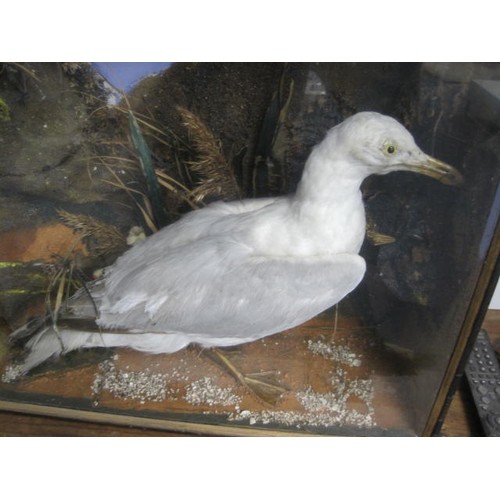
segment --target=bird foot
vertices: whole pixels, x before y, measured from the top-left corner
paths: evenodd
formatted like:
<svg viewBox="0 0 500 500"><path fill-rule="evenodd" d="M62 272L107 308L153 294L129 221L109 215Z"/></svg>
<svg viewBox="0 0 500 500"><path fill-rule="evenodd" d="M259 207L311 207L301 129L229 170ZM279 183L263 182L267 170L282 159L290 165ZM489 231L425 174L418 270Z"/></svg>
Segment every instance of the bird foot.
<svg viewBox="0 0 500 500"><path fill-rule="evenodd" d="M287 392L287 388L279 384L277 380L276 373L272 371L244 374L239 370L236 367L226 354L217 349L213 349L205 352L211 359L224 369L244 386L262 403L267 406L273 407L277 402L282 394Z"/></svg>

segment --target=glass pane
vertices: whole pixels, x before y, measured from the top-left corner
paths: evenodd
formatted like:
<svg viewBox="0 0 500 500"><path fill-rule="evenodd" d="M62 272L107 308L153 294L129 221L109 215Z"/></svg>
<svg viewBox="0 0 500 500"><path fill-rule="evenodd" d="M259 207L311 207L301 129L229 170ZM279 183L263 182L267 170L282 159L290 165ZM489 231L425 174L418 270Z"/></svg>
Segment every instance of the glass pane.
<svg viewBox="0 0 500 500"><path fill-rule="evenodd" d="M152 419L142 424L193 431L230 433L278 432L361 435L422 435L454 350L497 225L500 140L500 65L484 63L363 64L359 63L284 64L166 63L160 65L66 64L2 64L0 76L0 143L1 171L0 252L2 336L2 404L27 403L47 408L87 411L97 420L104 414ZM79 324L69 317L65 302L83 283L90 294L97 291L90 282L137 240L214 201L279 196L294 194L313 146L321 142L328 130L356 113L370 110L394 117L410 131L419 147L427 154L454 167L464 177L461 184L443 182L408 170L369 176L361 185L368 231L360 252L368 267L360 284L336 305L296 327L235 346L214 351L194 344L171 354L151 354L127 348L104 349L108 332L98 333L91 317L95 313L91 301L79 300ZM51 316L60 330L93 332L93 349L76 350L38 366L19 378L15 368L26 352L23 339L8 345L7 335L30 318L45 313L49 295ZM228 316L219 329L238 335L265 314L301 297L299 289L276 289L275 295L266 292L281 276L277 267L270 266L263 277L248 273L235 288L244 300L248 295L265 297L265 306ZM204 281L207 268L185 257L180 275L188 283ZM295 257L309 241L309 234L285 245L281 231L275 231L276 245ZM153 282L165 257L160 251L156 260L142 264L153 270L148 276ZM190 302L199 300L197 285L190 285ZM217 285L214 280L211 307L217 309ZM205 266L214 265L207 251ZM62 334L63 351L70 341ZM139 277L125 281L132 288Z"/></svg>

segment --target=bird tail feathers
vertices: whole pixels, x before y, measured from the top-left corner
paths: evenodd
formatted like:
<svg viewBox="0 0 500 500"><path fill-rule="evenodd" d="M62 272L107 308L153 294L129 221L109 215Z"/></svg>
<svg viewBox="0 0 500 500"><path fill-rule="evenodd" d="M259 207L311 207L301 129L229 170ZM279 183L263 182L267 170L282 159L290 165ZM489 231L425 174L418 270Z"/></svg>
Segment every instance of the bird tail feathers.
<svg viewBox="0 0 500 500"><path fill-rule="evenodd" d="M25 325L11 334L11 340L17 340L31 336L24 346L28 353L20 364L16 364L16 372L19 376L24 375L42 363L50 359L81 348L111 347L127 347L152 354L173 353L187 346L191 340L188 335L176 333L160 333L113 331L103 331L96 327L95 323L84 320L63 320L56 326L47 318L45 321L35 321Z"/></svg>
<svg viewBox="0 0 500 500"><path fill-rule="evenodd" d="M18 368L20 374L24 375L40 364L50 359L82 347L94 333L81 331L71 331L57 328L53 325L45 325L26 343L25 348L29 352Z"/></svg>

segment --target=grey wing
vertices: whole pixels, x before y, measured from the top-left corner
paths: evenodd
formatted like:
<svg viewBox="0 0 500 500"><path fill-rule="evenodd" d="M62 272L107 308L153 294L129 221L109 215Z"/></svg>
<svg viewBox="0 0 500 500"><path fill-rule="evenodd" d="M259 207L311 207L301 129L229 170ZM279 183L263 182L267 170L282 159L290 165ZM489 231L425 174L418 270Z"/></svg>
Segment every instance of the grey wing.
<svg viewBox="0 0 500 500"><path fill-rule="evenodd" d="M234 242L218 238L205 240L171 250L167 261L153 266L147 265L128 274L126 269L116 271L106 283L106 289L100 308L99 326L110 328L130 329L138 331L184 333L202 345L228 345L256 339L303 323L339 301L360 283L365 271L365 261L357 255L345 254L332 256L303 258L253 256L248 249Z"/></svg>
<svg viewBox="0 0 500 500"><path fill-rule="evenodd" d="M163 228L143 241L134 246L118 259L118 262L125 261L127 266L134 266L136 261L143 261L143 255L147 253L149 261L159 258L163 258L166 250L174 248L217 234L223 227L223 232L230 233L238 229L240 225L240 216L261 210L267 206L277 202L282 204L287 202L286 197L280 198L267 198L228 202L215 202L201 209L189 212L176 222Z"/></svg>
<svg viewBox="0 0 500 500"><path fill-rule="evenodd" d="M181 254L185 256L185 246L195 241L206 238L214 226L223 220L229 232L234 232L234 228L238 226L237 220L232 227L227 218L258 210L276 202L279 198L263 198L230 202L215 202L202 209L193 211L183 216L179 221L164 228L131 248L120 257L115 264L106 269L106 273L117 273L125 278L125 285L128 289L136 276L140 277L146 274L145 263L154 270L163 265L166 256L175 254L174 248L183 246ZM104 279L99 279L88 283L78 291L65 303L64 314L68 317L95 319L99 310L104 291ZM209 259L207 254L204 260Z"/></svg>
<svg viewBox="0 0 500 500"><path fill-rule="evenodd" d="M146 297L149 304L147 312L158 303L156 290L163 294L166 290L177 295L176 289L180 287L176 282L188 280L189 273L198 270L206 275L208 262L215 262L227 253L220 250L221 244L212 244L218 238L222 241L227 241L231 237L217 235L222 221L225 233L231 234L238 233L241 224L239 216L259 210L278 201L283 202L284 198L266 198L231 202L216 202L202 209L188 213L177 222L164 228L130 249L118 259L116 263L105 270L105 275L111 275L111 279L101 279L88 283L66 302L64 311L65 317L95 319L101 307L101 301L106 297L105 310L109 310L111 301L123 304L143 302L142 297ZM241 253L234 252L232 256L241 258ZM230 251L237 246L230 241ZM106 281L108 285L107 296L105 288Z"/></svg>

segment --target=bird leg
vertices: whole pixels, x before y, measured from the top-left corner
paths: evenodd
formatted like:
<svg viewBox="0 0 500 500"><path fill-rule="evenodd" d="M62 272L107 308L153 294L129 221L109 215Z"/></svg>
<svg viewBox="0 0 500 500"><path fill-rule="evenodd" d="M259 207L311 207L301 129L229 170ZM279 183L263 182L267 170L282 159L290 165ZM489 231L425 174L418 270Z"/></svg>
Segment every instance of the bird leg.
<svg viewBox="0 0 500 500"><path fill-rule="evenodd" d="M288 390L284 387L278 384L275 379L275 372L264 372L247 374L243 374L231 361L227 355L217 348L214 348L204 352L209 358L223 368L232 376L251 392L258 400L270 408L275 405L281 395Z"/></svg>

